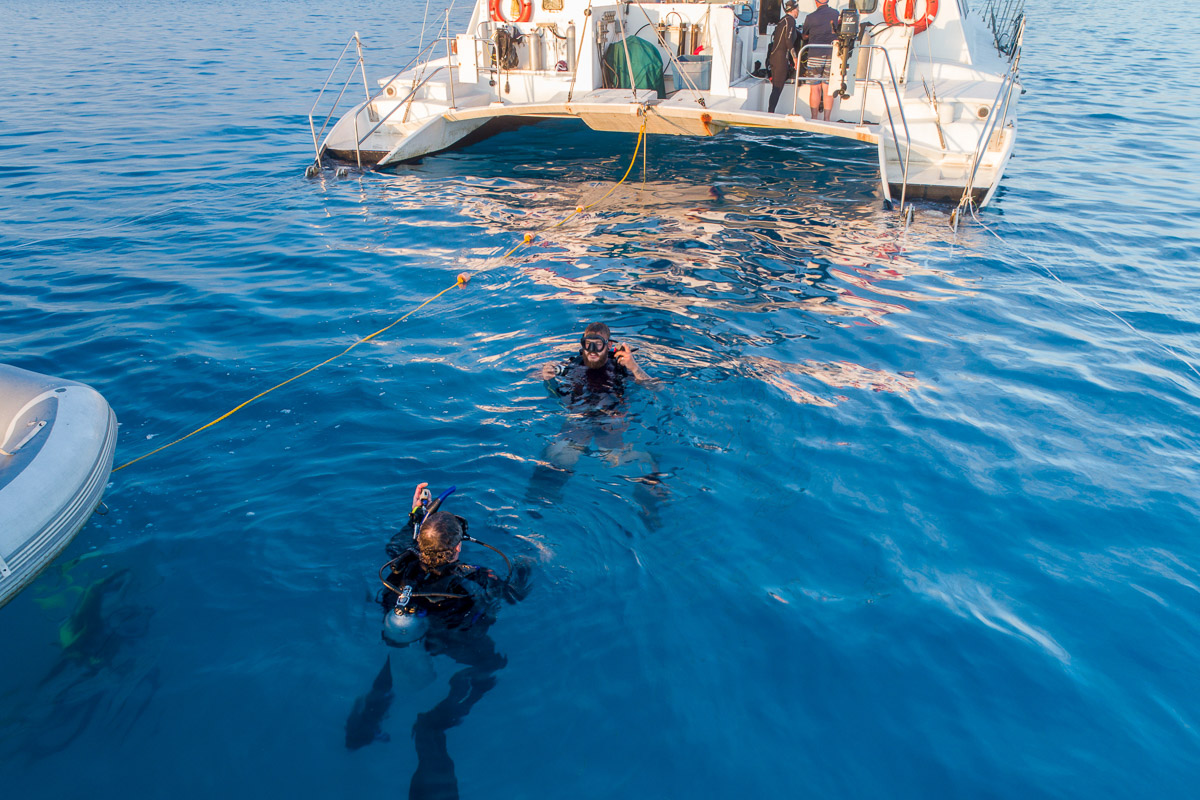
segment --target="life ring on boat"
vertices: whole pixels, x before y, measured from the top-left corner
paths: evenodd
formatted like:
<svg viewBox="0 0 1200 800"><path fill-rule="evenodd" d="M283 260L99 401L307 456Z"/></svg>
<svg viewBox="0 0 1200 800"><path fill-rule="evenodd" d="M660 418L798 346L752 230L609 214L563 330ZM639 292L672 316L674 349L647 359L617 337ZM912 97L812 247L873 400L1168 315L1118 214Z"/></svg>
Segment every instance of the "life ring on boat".
<svg viewBox="0 0 1200 800"><path fill-rule="evenodd" d="M889 25L896 25L901 24L913 27L913 35L923 33L936 18L938 10L938 0L925 0L925 12L923 16L915 20L915 0L906 0L905 13L905 19L901 19L897 14L896 10L897 0L885 0L883 7L883 13L884 21Z"/></svg>
<svg viewBox="0 0 1200 800"><path fill-rule="evenodd" d="M512 22L527 22L531 20L533 8L531 0L489 0L489 9L490 17L493 22L505 23ZM514 7L519 7L519 12L515 19L510 20L505 17L501 9L502 4L507 1L510 1Z"/></svg>

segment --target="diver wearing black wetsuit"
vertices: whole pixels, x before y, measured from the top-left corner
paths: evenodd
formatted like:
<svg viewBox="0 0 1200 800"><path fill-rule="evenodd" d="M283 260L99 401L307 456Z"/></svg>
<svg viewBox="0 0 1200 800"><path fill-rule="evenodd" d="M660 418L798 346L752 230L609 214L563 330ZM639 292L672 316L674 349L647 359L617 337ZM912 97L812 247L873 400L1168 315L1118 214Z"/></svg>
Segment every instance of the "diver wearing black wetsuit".
<svg viewBox="0 0 1200 800"><path fill-rule="evenodd" d="M646 466L647 474L638 479L635 492L648 520L656 526L658 494L661 490L661 478L654 460L648 453L633 451L625 445L623 435L630 425L626 415L626 389L630 379L653 388L654 382L633 357L633 349L624 343L613 345L609 328L603 323L591 323L583 333L578 353L563 363L549 362L541 366L541 376L549 391L561 401L567 414L561 429L553 441L545 447L526 494L526 500L552 504L561 499L562 491L581 455L592 445L615 466L637 460Z"/></svg>
<svg viewBox="0 0 1200 800"><path fill-rule="evenodd" d="M624 398L626 378L630 375L629 371L610 356L600 367L591 367L585 359L585 355L582 351L557 367L554 375L547 383L548 388L557 396L564 399L567 410L593 417L620 413L621 402Z"/></svg>
<svg viewBox="0 0 1200 800"><path fill-rule="evenodd" d="M385 588L381 590L378 598L386 613L383 637L391 645L404 646L422 638L426 650L433 654L448 654L461 663L504 666L504 658L496 654L486 631L495 620L501 599L514 604L528 594L529 566L525 561L515 565L512 580L501 579L489 568L458 562L462 539L466 538L467 520L441 512L432 513L426 523L426 507L417 504L410 514L408 527L397 532L388 543L386 551L391 560ZM482 649L477 645L486 640L489 647Z"/></svg>
<svg viewBox="0 0 1200 800"><path fill-rule="evenodd" d="M450 694L430 710L418 715L412 728L419 763L410 783L409 800L455 800L458 796L454 764L447 750L446 731L459 723L495 683L495 673L508 663L488 634L502 600L513 604L525 598L531 589L531 567L525 559L512 566L510 577L503 579L487 568L459 562L463 540L484 544L467 536L465 519L436 510L446 495L429 505L425 482L417 486L408 526L394 535L385 548L390 560L381 571L386 586L377 598L385 610L383 640L394 647L421 646L433 655L446 655L465 667L450 678ZM369 693L356 701L346 726L346 747L355 750L381 737L380 725L392 701L390 655Z"/></svg>

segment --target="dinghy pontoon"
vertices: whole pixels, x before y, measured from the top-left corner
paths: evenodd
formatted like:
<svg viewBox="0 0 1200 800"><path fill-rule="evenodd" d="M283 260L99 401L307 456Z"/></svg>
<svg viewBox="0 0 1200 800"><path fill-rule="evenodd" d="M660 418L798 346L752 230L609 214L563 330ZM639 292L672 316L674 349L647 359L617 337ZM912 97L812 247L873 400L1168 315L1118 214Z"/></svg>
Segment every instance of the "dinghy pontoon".
<svg viewBox="0 0 1200 800"><path fill-rule="evenodd" d="M65 548L99 505L112 467L117 431L116 417L103 397L87 385L34 373L7 365L0 365L0 607L9 601Z"/></svg>

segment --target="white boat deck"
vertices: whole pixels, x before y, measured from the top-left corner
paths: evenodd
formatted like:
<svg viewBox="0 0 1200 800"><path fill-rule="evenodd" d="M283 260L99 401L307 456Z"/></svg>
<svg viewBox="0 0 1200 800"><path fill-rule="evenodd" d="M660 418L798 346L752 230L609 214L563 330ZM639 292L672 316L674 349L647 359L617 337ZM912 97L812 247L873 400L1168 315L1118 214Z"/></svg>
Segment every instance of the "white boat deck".
<svg viewBox="0 0 1200 800"><path fill-rule="evenodd" d="M883 11L898 0L864 0L860 22L846 9L840 21L851 20L837 44L825 92L833 108L829 120L812 117L808 81L788 81L775 114L766 109L771 86L757 70L766 61L770 36L759 35L760 0L732 5L698 2L645 3L633 0L602 5L580 0L514 6L521 16L510 20L505 2L478 0L466 33L451 35L448 27L422 51L432 57L432 45L442 44L449 54L417 63L377 82L381 89L343 115L322 139L313 125L319 166L321 155L384 166L444 151L493 120L576 118L595 130L663 135L714 136L731 127L748 127L850 139L877 147L883 196L898 193L986 204L995 192L1015 142L1020 34L1024 27L1019 5L1004 4L1010 16L998 24L1016 27L1006 54L982 9L970 13L960 4L942 1L927 29L910 24L884 25ZM623 72L605 59L622 53L637 36L637 50L656 53L662 64L656 91L651 72ZM801 18L815 6L813 0L801 0ZM697 49L707 61L680 60ZM917 20L926 14L925 0L917 0ZM366 82L360 47L357 68Z"/></svg>

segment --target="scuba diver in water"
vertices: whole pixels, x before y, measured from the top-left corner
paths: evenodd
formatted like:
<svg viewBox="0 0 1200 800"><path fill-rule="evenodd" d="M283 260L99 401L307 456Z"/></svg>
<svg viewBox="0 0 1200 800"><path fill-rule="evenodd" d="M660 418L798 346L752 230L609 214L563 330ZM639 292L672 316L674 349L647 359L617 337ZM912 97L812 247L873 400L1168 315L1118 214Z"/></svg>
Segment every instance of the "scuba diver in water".
<svg viewBox="0 0 1200 800"><path fill-rule="evenodd" d="M488 633L502 602L515 603L526 598L531 588L531 564L522 558L514 565L502 551L467 535L467 520L438 509L454 487L433 500L425 482L416 486L408 526L395 534L385 549L390 560L379 570L384 587L377 597L384 609L383 640L392 647L422 647L431 655L446 655L465 667L450 678L450 694L433 708L417 716L413 729L419 764L410 784L410 798L458 798L457 783L446 743L446 730L460 723L477 701L495 684L495 673L507 665ZM368 694L357 700L346 724L346 747L354 750L382 737L380 726L392 699L390 654ZM509 567L508 577L501 578L489 568L460 562L463 541L479 544L497 552Z"/></svg>
<svg viewBox="0 0 1200 800"><path fill-rule="evenodd" d="M588 325L581 337L579 352L563 362L548 362L540 367L540 375L552 395L560 399L568 415L562 429L545 449L532 477L526 496L527 501L541 500L549 505L559 501L564 487L581 455L592 446L616 467L635 460L645 466L647 473L636 479L635 497L652 523L657 524L656 507L662 494L661 475L652 456L626 447L623 435L628 428L625 394L629 379L653 389L657 384L636 361L633 348L625 343L613 343L610 328L600 321Z"/></svg>
<svg viewBox="0 0 1200 800"><path fill-rule="evenodd" d="M627 373L640 383L651 383L650 377L637 363L633 355L634 350L628 344L620 343L613 345L611 331L605 323L596 322L588 325L581 337L580 352L563 363L549 362L542 365L541 373L543 381L550 381L558 377L565 378L564 384L574 393L589 389L594 393L607 393L613 390L623 393L623 385L618 386Z"/></svg>

